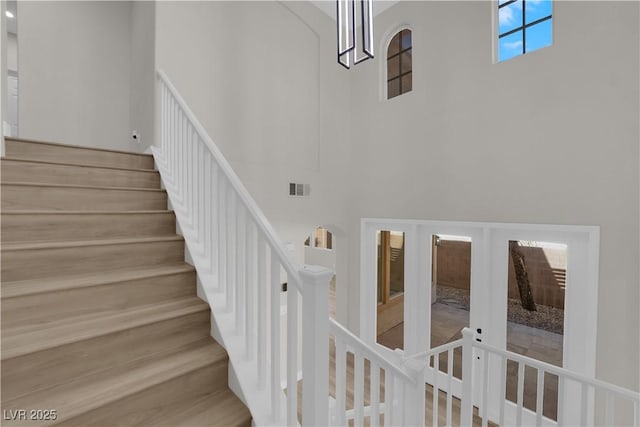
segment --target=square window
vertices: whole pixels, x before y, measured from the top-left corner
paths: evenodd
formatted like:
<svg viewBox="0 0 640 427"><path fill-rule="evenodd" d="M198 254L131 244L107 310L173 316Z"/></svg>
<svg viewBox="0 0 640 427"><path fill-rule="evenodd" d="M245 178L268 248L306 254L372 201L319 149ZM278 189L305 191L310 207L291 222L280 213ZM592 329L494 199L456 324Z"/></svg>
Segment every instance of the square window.
<svg viewBox="0 0 640 427"><path fill-rule="evenodd" d="M499 61L507 60L519 55L523 54L523 34L522 30L517 32L499 39Z"/></svg>
<svg viewBox="0 0 640 427"><path fill-rule="evenodd" d="M552 45L552 0L498 0L498 33L497 56L499 62L548 46Z"/></svg>
<svg viewBox="0 0 640 427"><path fill-rule="evenodd" d="M499 29L499 34L503 34L507 32L515 29L522 26L522 0L518 0L518 1L499 7L498 13Z"/></svg>
<svg viewBox="0 0 640 427"><path fill-rule="evenodd" d="M529 52L552 45L552 19L547 20L527 28L526 29L526 47L525 45L526 52Z"/></svg>
<svg viewBox="0 0 640 427"><path fill-rule="evenodd" d="M525 15L525 24L529 24L552 15L552 5L551 0L540 0L532 1L530 0L525 2L525 8L526 6Z"/></svg>

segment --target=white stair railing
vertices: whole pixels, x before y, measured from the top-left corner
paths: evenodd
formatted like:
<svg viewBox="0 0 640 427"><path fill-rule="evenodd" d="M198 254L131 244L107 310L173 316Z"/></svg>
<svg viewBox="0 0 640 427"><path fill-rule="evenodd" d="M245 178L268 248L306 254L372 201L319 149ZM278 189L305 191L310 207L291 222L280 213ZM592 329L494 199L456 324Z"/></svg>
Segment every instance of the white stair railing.
<svg viewBox="0 0 640 427"><path fill-rule="evenodd" d="M329 409L328 379L329 335L328 284L333 272L319 267L299 267L293 263L272 227L224 157L166 75L159 70L159 146L152 147L153 154L203 289L212 309L218 336L228 353L244 398L257 425L298 425L297 385L300 370L304 379L302 405L303 425L327 425ZM281 296L283 282L287 282L286 303L286 327L281 324ZM282 385L283 379L289 393L285 396Z"/></svg>
<svg viewBox="0 0 640 427"><path fill-rule="evenodd" d="M405 363L412 361L422 361L423 365L433 367L433 371L426 374L427 383L433 385L433 402L431 406L432 418L429 425L459 425L464 426L479 425L486 427L491 423L499 425L524 425L551 426L578 425L582 426L597 425L590 415L595 398L604 403L604 426L620 425L621 421L615 416L625 410L632 415L633 426L640 426L640 394L627 389L576 373L566 369L518 354L488 345L477 340L477 335L469 328L464 328L462 332L463 338L406 358ZM565 422L562 418L561 402L558 406L558 420L553 420L543 416L543 406L545 390L544 384L547 373L558 377L558 383L568 386L569 382L577 384L580 395L580 402L577 407L570 408L577 416L579 424ZM527 368L534 370L536 382L535 399L535 411L524 407L525 372ZM510 361L517 365L517 383L516 402L511 402L506 398L507 366ZM462 391L457 393L452 385L453 361L453 352L459 348L462 352ZM439 382L443 376L448 379L443 388L446 394L445 413L446 420L444 424L439 421L439 403L438 392L440 388ZM453 422L455 417L452 401L456 395L460 397L459 424ZM490 387L490 376L499 376L497 389ZM446 353L446 373L442 374L439 362ZM479 399L478 405L474 405L473 392L478 391ZM489 402L498 402L497 411L492 411ZM474 357L482 362L478 366L474 362ZM489 368L497 367L496 372ZM477 419L473 420L475 411Z"/></svg>
<svg viewBox="0 0 640 427"><path fill-rule="evenodd" d="M151 148L203 290L214 317L214 334L226 348L243 396L257 425L298 425L300 414L304 425L329 425L329 330L341 351L338 360L344 360L346 348L356 353L359 383L363 381L361 365L365 357L387 372L394 386L387 394L394 404L379 403L375 411L388 410L386 425L412 424L424 414L424 403L408 397L417 385L424 389L424 383L382 359L374 351L337 323L329 320L328 283L334 272L320 267L294 265L272 227L219 150L164 72L158 70L159 88L159 145ZM344 411L338 415L333 407L333 421L343 425L351 416ZM362 394L358 392L356 418L361 419L363 408ZM345 386L346 370L335 372L336 381ZM286 306L281 307L282 285L287 282ZM302 376L302 407L299 408L297 388ZM345 396L334 402L345 409ZM287 315L283 325L281 317L283 311Z"/></svg>
<svg viewBox="0 0 640 427"><path fill-rule="evenodd" d="M354 426L369 425L373 427L381 425L388 426L424 426L425 406L425 391L424 368L420 363L410 363L403 365L390 361L381 353L361 340L335 321L331 320L330 331L335 347L335 363L332 367L335 380L335 402L331 409L331 425L342 426L352 421ZM347 402L352 404L347 408ZM365 379L369 380L367 385Z"/></svg>
<svg viewBox="0 0 640 427"><path fill-rule="evenodd" d="M464 399L465 394L470 397L474 387L482 389L479 413L483 426L487 426L489 421L496 422L500 425L505 425L505 413L514 405L505 398L507 367L508 361L517 365L517 390L515 406L515 418L517 426L534 424L538 426L556 424L560 426L574 423L563 420L562 394L559 395L557 424L542 415L545 389L544 385L546 374L557 375L559 385L566 387L573 386L581 396L577 406L568 409L573 412L572 417L577 419L580 426L595 425L591 414L596 397L604 404L604 426L620 425L621 420L616 420L617 411L627 407L633 418L633 426L640 426L640 394L627 389L576 373L566 369L515 353L497 348L477 341L472 330L466 327L463 331L463 365L473 369L473 360L474 356L483 361L483 368L479 370L482 375L470 376L474 381L463 381L462 425L470 425L473 408L471 399ZM534 370L536 379L535 412L524 407L524 388L526 379L525 372L527 368ZM488 403L491 399L489 383L492 365L499 366L498 373L500 380L495 401L499 401L499 410L497 414L490 414Z"/></svg>

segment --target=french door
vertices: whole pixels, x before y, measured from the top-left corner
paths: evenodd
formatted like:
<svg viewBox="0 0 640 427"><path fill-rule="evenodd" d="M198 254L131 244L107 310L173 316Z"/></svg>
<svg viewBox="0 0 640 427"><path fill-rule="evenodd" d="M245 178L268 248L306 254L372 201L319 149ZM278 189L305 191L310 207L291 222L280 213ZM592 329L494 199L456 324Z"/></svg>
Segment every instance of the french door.
<svg viewBox="0 0 640 427"><path fill-rule="evenodd" d="M379 242L382 231L403 236L404 280L402 311L404 355L414 354L430 349L433 330L436 326L433 316L438 307L432 305L433 260L438 250L434 242L434 235L463 236L471 242L469 290L468 324L477 334L477 338L488 344L501 349L507 349L507 325L509 273L509 242L550 242L567 247L566 274L564 333L562 337L562 367L591 377L595 370L595 340L597 300L599 231L597 227L429 221L366 220L362 220L361 262L361 337L371 343L376 343L379 317ZM566 423L580 419L571 410L580 406L572 403L581 393L571 384L558 384L558 405L562 412L557 415ZM500 363L490 359L488 364L489 394L488 416L497 420L500 403ZM474 372L481 373L485 362L477 355L474 359ZM507 420L515 416L514 406L508 399L505 403ZM454 379L450 393L460 396L462 383ZM444 375L428 368L427 376ZM480 400L479 389L473 399L477 404ZM546 419L546 424L554 425L553 419ZM525 414L525 425L530 421ZM437 381L441 385L448 382Z"/></svg>

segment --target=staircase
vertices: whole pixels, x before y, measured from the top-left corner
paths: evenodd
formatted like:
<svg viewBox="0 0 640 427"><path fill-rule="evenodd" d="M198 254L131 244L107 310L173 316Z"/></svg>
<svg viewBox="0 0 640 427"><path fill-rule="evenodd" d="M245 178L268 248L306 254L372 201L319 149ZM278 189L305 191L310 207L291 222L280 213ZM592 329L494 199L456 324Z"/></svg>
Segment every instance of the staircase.
<svg viewBox="0 0 640 427"><path fill-rule="evenodd" d="M16 139L6 139L6 157L0 160L2 169L1 304L2 328L2 425L127 426L250 426L252 417L242 402L228 389L228 355L210 336L210 307L196 296L196 273L192 266L184 262L184 240L175 233L175 216L167 208L167 193L161 189L152 156Z"/></svg>

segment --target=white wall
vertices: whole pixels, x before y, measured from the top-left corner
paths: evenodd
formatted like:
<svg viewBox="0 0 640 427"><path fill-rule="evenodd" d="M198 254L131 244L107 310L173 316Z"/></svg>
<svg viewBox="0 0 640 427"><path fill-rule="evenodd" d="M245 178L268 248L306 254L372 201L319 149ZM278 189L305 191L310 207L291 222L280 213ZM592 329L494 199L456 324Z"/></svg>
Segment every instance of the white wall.
<svg viewBox="0 0 640 427"><path fill-rule="evenodd" d="M359 218L380 217L596 225L601 226L601 251L597 346L597 376L637 390L639 373L639 193L639 57L638 4L634 2L554 2L554 46L502 63L492 64L492 2L401 2L376 18L376 47L381 48L383 34L404 23L413 27L414 92L381 102L379 90L382 75L379 60L356 66L351 75L353 131L350 159L357 196L349 199L350 260L359 260ZM358 326L359 272L354 268L350 277L350 327ZM378 59L386 54L379 49Z"/></svg>
<svg viewBox="0 0 640 427"><path fill-rule="evenodd" d="M137 148L134 143L132 149L143 151L149 146L153 144L154 138L154 123L155 75L155 1L133 1L131 8L131 68L130 83L131 87L130 94L130 128L137 131L139 136Z"/></svg>
<svg viewBox="0 0 640 427"><path fill-rule="evenodd" d="M129 143L131 50L131 2L69 2L65 1L47 2L34 1L18 3L20 22L19 34L20 42L19 56L20 70L20 137L42 139L65 143L119 149L132 149Z"/></svg>
<svg viewBox="0 0 640 427"><path fill-rule="evenodd" d="M319 225L326 226L339 235L346 218L345 204L349 130L348 125L349 87L345 72L335 65L334 22L308 2L258 2L159 2L156 7L156 59L159 68L165 71L224 154L283 239L295 244L297 261L303 263L303 243L311 229ZM307 198L289 198L288 182L311 183L311 196ZM340 278L347 279L347 271L338 274L338 298L346 305L346 288L340 286ZM345 259L338 269L346 268L348 264Z"/></svg>

